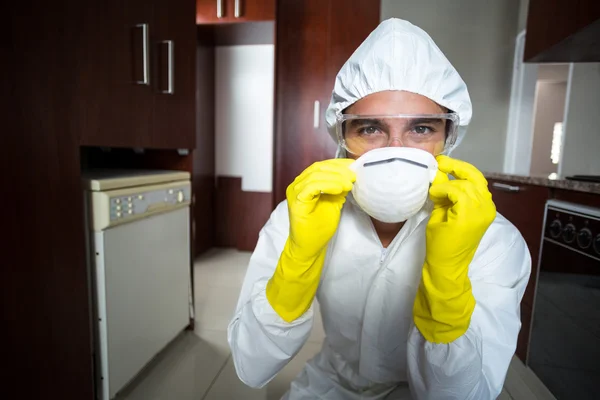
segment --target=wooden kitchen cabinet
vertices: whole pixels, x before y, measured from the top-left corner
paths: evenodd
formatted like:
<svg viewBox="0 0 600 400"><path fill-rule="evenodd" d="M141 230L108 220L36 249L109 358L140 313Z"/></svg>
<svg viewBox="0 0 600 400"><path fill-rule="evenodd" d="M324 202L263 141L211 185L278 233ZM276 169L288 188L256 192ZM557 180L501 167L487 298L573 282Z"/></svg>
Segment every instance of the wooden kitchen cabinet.
<svg viewBox="0 0 600 400"><path fill-rule="evenodd" d="M82 96L79 105L85 117L80 127L80 145L88 146L176 149L181 148L192 149L195 144L195 126L194 107L196 31L193 0L151 0L110 0L99 6L90 5L87 10L88 15L82 36L90 39L85 54L80 60L82 71L78 78Z"/></svg>
<svg viewBox="0 0 600 400"><path fill-rule="evenodd" d="M584 62L596 62L600 61L600 5L600 0L580 0L576 1L562 0L530 0L529 5L527 23L527 34L524 53L524 61L529 62L541 63Z"/></svg>
<svg viewBox="0 0 600 400"><path fill-rule="evenodd" d="M271 21L275 20L275 0L196 0L196 24L212 24L235 23L254 21Z"/></svg>
<svg viewBox="0 0 600 400"><path fill-rule="evenodd" d="M535 289L537 283L538 263L546 202L550 196L550 190L546 187L508 182L489 179L489 187L498 212L508 219L521 233L526 242L530 252L532 262L530 278L521 304L521 315L522 327L519 335L516 355L525 362L531 325L531 319Z"/></svg>
<svg viewBox="0 0 600 400"><path fill-rule="evenodd" d="M151 135L148 146L154 148L174 148L191 149L195 147L195 105L196 53L197 29L194 18L195 5L193 0L155 0L155 7L157 18L155 18L153 39L154 53L153 61L154 65L153 72L153 107L154 111Z"/></svg>
<svg viewBox="0 0 600 400"><path fill-rule="evenodd" d="M93 146L142 147L149 139L153 110L153 101L151 87L144 82L149 82L147 60L144 59L144 46L148 45L149 35L155 11L141 0L127 0L123 2L116 0L110 0L100 5L89 4L81 37L87 37L89 42L80 59L80 73L75 78L81 93L78 106L85 117L79 127L81 144Z"/></svg>
<svg viewBox="0 0 600 400"><path fill-rule="evenodd" d="M493 180L489 180L490 190L497 208L497 211L513 223L521 233L526 242L531 254L532 262L532 272L526 292L522 301L531 307L533 303L534 291L537 274L537 269L540 245L544 219L545 205L550 196L550 192L547 187L521 184Z"/></svg>

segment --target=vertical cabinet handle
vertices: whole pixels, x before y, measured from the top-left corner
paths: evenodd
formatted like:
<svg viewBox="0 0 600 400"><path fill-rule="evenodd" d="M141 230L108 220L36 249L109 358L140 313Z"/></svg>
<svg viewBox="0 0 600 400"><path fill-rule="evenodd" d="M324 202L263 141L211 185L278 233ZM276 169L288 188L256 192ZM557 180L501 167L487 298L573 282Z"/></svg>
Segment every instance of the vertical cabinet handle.
<svg viewBox="0 0 600 400"><path fill-rule="evenodd" d="M219 18L219 19L223 17L223 5L222 1L224 0L216 0L217 4L217 10L216 15L217 13L217 18Z"/></svg>
<svg viewBox="0 0 600 400"><path fill-rule="evenodd" d="M313 126L315 129L319 128L320 122L320 103L317 99L314 103L313 122Z"/></svg>
<svg viewBox="0 0 600 400"><path fill-rule="evenodd" d="M168 64L167 69L168 67L167 85L168 85L166 90L159 90L159 93L166 94L174 94L174 42L171 40L166 40L158 42L161 44L166 44L168 53Z"/></svg>
<svg viewBox="0 0 600 400"><path fill-rule="evenodd" d="M240 18L241 14L241 3L240 5L241 0L235 0L234 5L234 14L235 18Z"/></svg>
<svg viewBox="0 0 600 400"><path fill-rule="evenodd" d="M150 85L149 62L149 27L147 23L143 23L141 24L137 24L134 28L141 28L142 32L142 40L143 74L143 79L134 81L136 84L145 85Z"/></svg>

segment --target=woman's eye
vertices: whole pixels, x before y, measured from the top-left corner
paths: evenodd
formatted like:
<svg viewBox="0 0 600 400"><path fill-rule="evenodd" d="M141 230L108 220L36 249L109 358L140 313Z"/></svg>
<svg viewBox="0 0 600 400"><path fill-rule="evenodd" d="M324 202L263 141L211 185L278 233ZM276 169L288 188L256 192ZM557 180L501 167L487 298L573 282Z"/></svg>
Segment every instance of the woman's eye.
<svg viewBox="0 0 600 400"><path fill-rule="evenodd" d="M427 126L417 126L413 128L413 132L422 135L433 133L434 131L433 129Z"/></svg>
<svg viewBox="0 0 600 400"><path fill-rule="evenodd" d="M379 130L377 127L373 126L368 126L360 129L359 132L362 134L371 135L375 134L379 132Z"/></svg>

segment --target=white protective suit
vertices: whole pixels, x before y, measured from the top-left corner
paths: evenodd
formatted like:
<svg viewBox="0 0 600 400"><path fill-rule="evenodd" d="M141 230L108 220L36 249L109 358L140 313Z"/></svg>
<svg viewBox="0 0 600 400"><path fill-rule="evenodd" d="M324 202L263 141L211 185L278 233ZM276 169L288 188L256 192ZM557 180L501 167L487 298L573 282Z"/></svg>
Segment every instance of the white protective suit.
<svg viewBox="0 0 600 400"><path fill-rule="evenodd" d="M425 256L425 230L431 209L429 204L415 216L409 219L386 250L382 247L369 216L358 207L349 195L336 233L329 245L317 295L321 310L326 338L321 352L308 362L301 374L294 380L285 398L292 400L307 399L495 399L501 391L510 360L515 350L520 324L519 305L527 284L531 265L530 256L522 235L500 214L487 230L469 267L469 275L476 304L467 333L447 345L427 342L413 324L413 306ZM341 70L337 78L327 119L331 132L335 113L367 95L381 90L406 90L422 94L458 113L464 126L471 117L471 105L463 81L426 33L407 22L393 19L382 23L366 40ZM265 296L265 288L274 271L288 236L289 224L287 204L284 200L276 209L263 229L248 268L235 314L228 328L228 338L238 377L249 386L260 387L266 384L297 354L309 337L313 324L314 306L293 323L286 323L273 309Z"/></svg>

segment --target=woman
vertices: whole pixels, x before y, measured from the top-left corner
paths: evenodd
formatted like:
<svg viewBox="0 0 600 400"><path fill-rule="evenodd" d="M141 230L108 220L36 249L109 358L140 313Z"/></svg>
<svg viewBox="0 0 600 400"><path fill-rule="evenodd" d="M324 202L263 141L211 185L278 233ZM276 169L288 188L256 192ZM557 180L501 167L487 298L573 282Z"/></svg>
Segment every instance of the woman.
<svg viewBox="0 0 600 400"><path fill-rule="evenodd" d="M471 118L471 104L465 83L425 32L405 21L394 19L383 22L362 44L338 73L327 117L328 129L339 145L338 158L317 163L306 169L287 189L287 199L278 206L263 229L250 263L236 310L227 333L238 377L253 388L265 385L297 354L310 335L314 316L312 301L319 299L326 336L323 347L292 383L286 399L495 399L501 391L520 328L519 305L529 278L531 260L520 233L495 210L484 176L471 165L445 156L458 144Z"/></svg>

